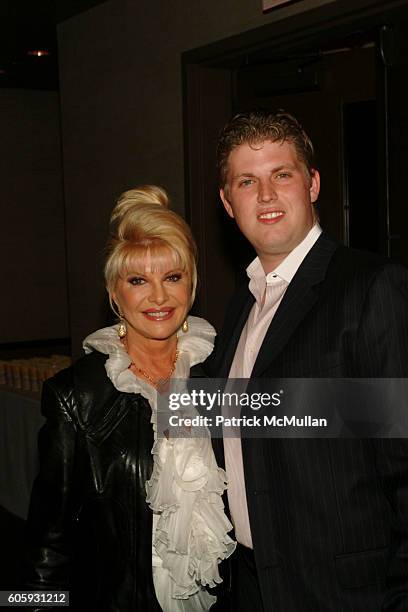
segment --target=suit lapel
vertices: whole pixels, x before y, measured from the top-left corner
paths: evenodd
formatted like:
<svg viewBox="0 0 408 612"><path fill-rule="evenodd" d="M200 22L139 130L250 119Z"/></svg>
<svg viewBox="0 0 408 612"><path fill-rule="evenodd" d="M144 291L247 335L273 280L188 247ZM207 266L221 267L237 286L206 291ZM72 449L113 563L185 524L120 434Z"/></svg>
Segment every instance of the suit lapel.
<svg viewBox="0 0 408 612"><path fill-rule="evenodd" d="M299 325L314 305L318 297L318 286L325 277L330 260L338 245L323 232L302 263L285 293L280 305L269 327L260 350L252 372L252 377L259 377L281 352Z"/></svg>
<svg viewBox="0 0 408 612"><path fill-rule="evenodd" d="M240 336L254 302L254 298L246 286L243 285L234 297L233 302L227 310L227 316L217 346L215 362L211 365L211 374L218 378L228 378L228 376ZM222 438L212 438L212 443L217 462L217 465L225 469L224 444ZM228 499L224 501L228 506Z"/></svg>
<svg viewBox="0 0 408 612"><path fill-rule="evenodd" d="M222 335L217 351L220 356L220 362L217 368L217 376L221 378L227 378L242 331L254 302L254 298L249 291L247 286L243 286L239 292L234 298L234 302L232 306L228 311L228 317L225 323Z"/></svg>

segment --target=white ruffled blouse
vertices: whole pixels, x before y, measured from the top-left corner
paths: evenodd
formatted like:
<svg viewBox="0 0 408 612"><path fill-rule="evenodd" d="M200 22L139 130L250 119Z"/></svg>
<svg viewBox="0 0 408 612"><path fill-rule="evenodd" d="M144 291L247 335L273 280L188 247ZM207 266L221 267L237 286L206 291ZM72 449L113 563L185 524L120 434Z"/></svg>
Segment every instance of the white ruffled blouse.
<svg viewBox="0 0 408 612"><path fill-rule="evenodd" d="M157 598L164 612L206 612L217 599L203 587L213 587L222 581L218 571L218 564L233 553L236 545L227 533L233 528L224 512L224 506L221 497L227 482L225 471L217 466L208 432L204 437L157 438L157 391L146 382L136 377L129 369L131 359L118 338L117 325L96 331L85 339L83 346L87 353L95 350L110 355L105 364L108 377L119 391L140 394L149 401L152 411L151 422L153 426L155 441L152 450L154 463L152 476L146 484L147 495L146 500L153 512L153 549L152 554L153 578ZM189 316L188 320L189 328L188 333L178 332L179 355L172 378L187 379L192 366L204 361L213 350L215 330L208 322L201 318Z"/></svg>

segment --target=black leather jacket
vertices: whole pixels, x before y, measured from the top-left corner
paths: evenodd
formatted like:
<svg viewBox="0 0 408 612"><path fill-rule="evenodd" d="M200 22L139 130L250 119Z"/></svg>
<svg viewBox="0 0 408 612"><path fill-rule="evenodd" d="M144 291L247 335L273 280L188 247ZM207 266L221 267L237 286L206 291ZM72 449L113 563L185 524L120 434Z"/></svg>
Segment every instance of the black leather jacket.
<svg viewBox="0 0 408 612"><path fill-rule="evenodd" d="M45 383L43 388L42 411L47 420L39 435L40 472L34 484L27 525L28 575L25 587L38 590L71 590L71 610L110 612L161 611L155 596L152 575L152 513L146 503L145 481L151 476L153 433L150 422L151 408L143 396L118 392L108 378L104 366L107 356L94 351Z"/></svg>

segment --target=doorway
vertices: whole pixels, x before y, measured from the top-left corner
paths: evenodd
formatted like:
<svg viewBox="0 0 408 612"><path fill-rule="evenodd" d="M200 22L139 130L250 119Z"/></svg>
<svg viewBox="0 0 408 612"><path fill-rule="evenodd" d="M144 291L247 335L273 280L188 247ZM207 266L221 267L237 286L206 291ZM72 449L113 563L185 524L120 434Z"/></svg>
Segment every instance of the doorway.
<svg viewBox="0 0 408 612"><path fill-rule="evenodd" d="M233 113L259 106L273 110L283 108L296 116L310 135L317 151L317 164L322 177L322 189L318 209L321 224L335 239L349 246L394 256L408 264L408 224L404 191L397 174L408 157L402 126L408 131L408 97L405 74L408 64L407 38L408 2L389 2L386 12L375 3L366 0L357 10L353 2L336 3L278 24L271 24L269 38L265 36L265 28L222 43L184 54L185 144L187 215L198 243L200 258L199 269L200 283L196 310L220 328L227 301L238 283L246 278L245 268L254 256L252 248L240 235L233 222L227 217L219 200L215 167L215 149L218 132Z"/></svg>

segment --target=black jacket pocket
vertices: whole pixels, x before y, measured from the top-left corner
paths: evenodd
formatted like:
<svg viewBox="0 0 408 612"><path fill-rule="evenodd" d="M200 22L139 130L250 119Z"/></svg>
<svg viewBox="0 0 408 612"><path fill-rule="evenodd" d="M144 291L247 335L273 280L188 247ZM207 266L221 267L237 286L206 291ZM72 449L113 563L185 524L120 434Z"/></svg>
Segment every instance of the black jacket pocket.
<svg viewBox="0 0 408 612"><path fill-rule="evenodd" d="M342 554L335 557L336 572L339 583L342 588L349 589L358 588L378 583L385 583L385 579L388 565L388 547L353 553Z"/></svg>

